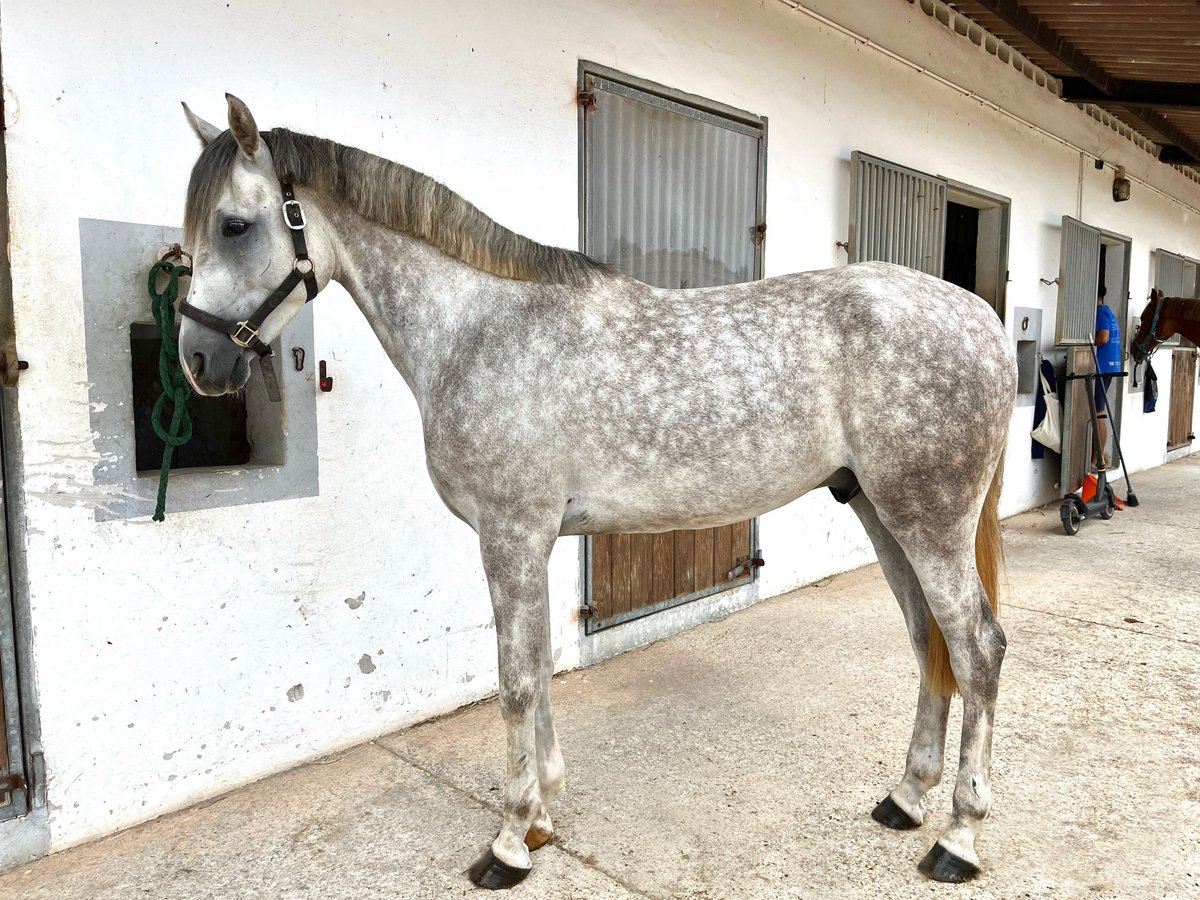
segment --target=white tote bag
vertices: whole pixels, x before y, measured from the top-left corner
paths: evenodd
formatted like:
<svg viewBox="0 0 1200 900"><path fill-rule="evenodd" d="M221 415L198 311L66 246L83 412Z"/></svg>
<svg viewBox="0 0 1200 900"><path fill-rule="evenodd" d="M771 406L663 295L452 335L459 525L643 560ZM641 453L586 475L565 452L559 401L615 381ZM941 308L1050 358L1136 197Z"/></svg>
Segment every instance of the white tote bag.
<svg viewBox="0 0 1200 900"><path fill-rule="evenodd" d="M1047 448L1057 453L1061 453L1061 419L1062 415L1061 404L1057 394L1051 390L1047 381L1039 366L1039 377L1041 381L1046 408L1046 413L1041 423L1031 431L1031 437Z"/></svg>

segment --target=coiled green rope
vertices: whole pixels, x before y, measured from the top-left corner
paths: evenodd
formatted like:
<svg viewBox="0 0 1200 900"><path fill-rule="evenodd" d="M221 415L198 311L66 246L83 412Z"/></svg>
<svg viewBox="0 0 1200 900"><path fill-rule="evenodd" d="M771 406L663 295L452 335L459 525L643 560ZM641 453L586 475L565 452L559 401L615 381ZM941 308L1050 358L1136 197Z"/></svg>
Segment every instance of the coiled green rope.
<svg viewBox="0 0 1200 900"><path fill-rule="evenodd" d="M162 259L151 268L148 278L148 289L152 304L153 317L158 325L162 336L159 358L159 377L164 390L153 406L151 423L155 432L165 445L162 460L156 506L153 521L160 522L165 520L166 493L170 468L175 448L187 443L192 438L192 423L186 405L190 389L182 370L174 332L175 302L178 296L178 277L191 274L190 267ZM161 293L155 291L159 273L167 275L167 285ZM172 406L169 426L162 425L163 415L168 401Z"/></svg>

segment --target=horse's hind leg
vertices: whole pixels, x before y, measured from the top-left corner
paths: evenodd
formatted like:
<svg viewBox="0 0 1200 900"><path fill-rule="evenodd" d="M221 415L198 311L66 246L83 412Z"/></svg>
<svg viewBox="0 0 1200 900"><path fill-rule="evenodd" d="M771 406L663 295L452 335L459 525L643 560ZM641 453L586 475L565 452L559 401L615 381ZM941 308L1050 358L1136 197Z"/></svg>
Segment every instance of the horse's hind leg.
<svg viewBox="0 0 1200 900"><path fill-rule="evenodd" d="M882 508L879 515L907 555L920 582L929 609L946 640L951 668L964 703L959 768L953 799L952 821L918 867L925 875L940 881L966 881L979 872L979 861L974 846L976 837L991 804L990 776L992 730L1000 670L1006 646L1004 633L993 613L976 569L974 538L977 522L961 518L956 521L947 509L937 510L931 503L919 519L910 515L896 521Z"/></svg>
<svg viewBox="0 0 1200 900"><path fill-rule="evenodd" d="M904 778L873 810L872 817L885 826L899 830L917 828L924 822L924 795L941 780L944 762L944 751L949 698L927 691L925 675L928 640L928 609L921 585L902 548L880 521L874 506L864 494L860 493L848 502L859 517L875 549L884 575L902 610L921 673L921 681L915 722L907 755Z"/></svg>
<svg viewBox="0 0 1200 900"><path fill-rule="evenodd" d="M550 826L546 806L562 781L562 762L553 733L547 692L551 673L549 617L546 566L557 532L558 521L548 517L545 523L521 523L497 519L482 523L479 530L482 558L492 598L498 645L500 711L507 727L507 764L502 827L490 848L470 869L471 880L486 888L509 888L523 879L531 869L530 845L541 846L549 837Z"/></svg>

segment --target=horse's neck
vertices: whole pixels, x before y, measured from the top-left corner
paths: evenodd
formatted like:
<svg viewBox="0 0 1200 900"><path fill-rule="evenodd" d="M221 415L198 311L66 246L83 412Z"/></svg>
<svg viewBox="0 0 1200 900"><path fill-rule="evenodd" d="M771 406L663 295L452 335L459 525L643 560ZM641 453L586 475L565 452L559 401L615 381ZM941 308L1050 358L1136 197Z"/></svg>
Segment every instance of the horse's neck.
<svg viewBox="0 0 1200 900"><path fill-rule="evenodd" d="M1194 343L1200 343L1200 300L1185 298L1172 298L1165 302L1163 313L1175 327L1175 331Z"/></svg>
<svg viewBox="0 0 1200 900"><path fill-rule="evenodd" d="M391 359L421 402L429 381L437 376L439 369L454 358L458 339L505 294L521 283L505 282L471 267L419 241L342 209L328 214L338 257L334 276L353 297Z"/></svg>

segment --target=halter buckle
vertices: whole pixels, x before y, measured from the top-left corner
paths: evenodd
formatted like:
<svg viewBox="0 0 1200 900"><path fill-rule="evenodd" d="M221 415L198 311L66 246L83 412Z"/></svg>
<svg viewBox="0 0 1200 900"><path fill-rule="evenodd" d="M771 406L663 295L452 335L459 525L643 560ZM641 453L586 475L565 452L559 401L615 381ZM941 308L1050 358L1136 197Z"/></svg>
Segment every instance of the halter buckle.
<svg viewBox="0 0 1200 900"><path fill-rule="evenodd" d="M302 206L299 200L293 199L283 202L282 207L285 223L290 229L298 231L304 229L306 225L306 220ZM295 207L295 221L299 223L294 225L293 216L289 209L290 205Z"/></svg>
<svg viewBox="0 0 1200 900"><path fill-rule="evenodd" d="M250 326L249 321L242 321L237 324L237 330L229 335L231 339L235 344L244 349L250 349L253 342L259 339L258 330Z"/></svg>

